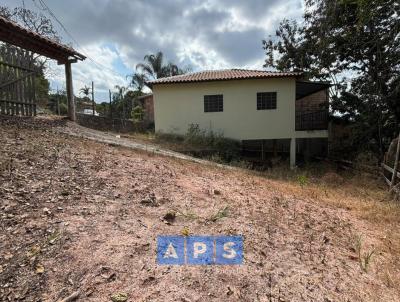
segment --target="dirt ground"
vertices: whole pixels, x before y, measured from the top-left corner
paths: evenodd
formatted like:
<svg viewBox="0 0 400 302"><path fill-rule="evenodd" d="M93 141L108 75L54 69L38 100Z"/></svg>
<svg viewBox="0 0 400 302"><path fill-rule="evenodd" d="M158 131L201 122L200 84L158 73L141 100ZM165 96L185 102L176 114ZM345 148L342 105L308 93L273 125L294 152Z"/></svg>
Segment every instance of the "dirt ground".
<svg viewBox="0 0 400 302"><path fill-rule="evenodd" d="M111 296L117 293L126 293L130 301L400 301L400 246L399 241L400 209L389 201L383 184L360 175L345 181L331 175L304 183L269 178L249 171L226 169L92 141L61 134L58 130L68 126L61 120L37 118L29 119L0 117L0 301L58 301L79 290L79 301L112 301ZM244 236L244 264L235 266L161 266L156 263L156 235L181 235L184 229L195 235L240 234ZM169 212L177 213L175 220L168 224L162 217Z"/></svg>

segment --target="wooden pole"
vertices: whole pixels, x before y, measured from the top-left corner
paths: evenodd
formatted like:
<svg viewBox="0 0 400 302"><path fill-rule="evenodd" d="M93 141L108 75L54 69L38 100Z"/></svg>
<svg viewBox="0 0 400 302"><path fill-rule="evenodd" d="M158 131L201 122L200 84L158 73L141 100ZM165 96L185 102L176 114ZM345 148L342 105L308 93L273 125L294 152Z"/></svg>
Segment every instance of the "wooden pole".
<svg viewBox="0 0 400 302"><path fill-rule="evenodd" d="M265 140L262 140L261 143L261 160L264 161L265 161Z"/></svg>
<svg viewBox="0 0 400 302"><path fill-rule="evenodd" d="M94 83L92 80L92 90L91 88L92 96L92 114L95 115L95 107L94 92Z"/></svg>
<svg viewBox="0 0 400 302"><path fill-rule="evenodd" d="M72 74L71 66L71 62L68 61L65 65L66 83L67 98L68 110L68 117L71 121L75 121L76 120L75 109L75 105L73 89Z"/></svg>
<svg viewBox="0 0 400 302"><path fill-rule="evenodd" d="M400 131L398 137L396 153L395 157L395 161L393 171L394 169L392 176L390 188L391 189L395 186L396 182L398 166L399 161L400 147Z"/></svg>
<svg viewBox="0 0 400 302"><path fill-rule="evenodd" d="M296 138L291 138L290 143L290 167L291 169L295 169L296 167Z"/></svg>
<svg viewBox="0 0 400 302"><path fill-rule="evenodd" d="M277 150L277 139L274 139L273 142L273 156L275 159L278 155Z"/></svg>
<svg viewBox="0 0 400 302"><path fill-rule="evenodd" d="M56 104L57 108L57 115L60 116L60 96L58 86L57 89L56 100L57 102Z"/></svg>
<svg viewBox="0 0 400 302"><path fill-rule="evenodd" d="M113 115L112 112L112 94L110 89L109 92L109 100L110 114L110 115L111 120Z"/></svg>

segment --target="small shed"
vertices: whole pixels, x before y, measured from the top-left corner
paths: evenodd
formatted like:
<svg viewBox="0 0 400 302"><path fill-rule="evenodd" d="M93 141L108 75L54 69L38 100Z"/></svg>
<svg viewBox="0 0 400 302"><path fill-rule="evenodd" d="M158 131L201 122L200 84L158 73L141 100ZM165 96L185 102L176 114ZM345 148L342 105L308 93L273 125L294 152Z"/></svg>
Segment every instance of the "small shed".
<svg viewBox="0 0 400 302"><path fill-rule="evenodd" d="M70 120L75 120L75 108L71 64L79 60L84 61L86 57L72 48L42 36L33 31L29 30L10 20L0 16L0 41L15 47L10 47L0 55L0 89L7 99L1 101L7 106L5 111L14 113L15 109L22 112L30 112L25 109L24 105L33 107L35 114L34 93L33 98L29 97L29 90L34 89L34 82L27 80L35 74L33 58L33 53L38 54L57 61L58 65L65 65L66 85L68 105L68 115Z"/></svg>

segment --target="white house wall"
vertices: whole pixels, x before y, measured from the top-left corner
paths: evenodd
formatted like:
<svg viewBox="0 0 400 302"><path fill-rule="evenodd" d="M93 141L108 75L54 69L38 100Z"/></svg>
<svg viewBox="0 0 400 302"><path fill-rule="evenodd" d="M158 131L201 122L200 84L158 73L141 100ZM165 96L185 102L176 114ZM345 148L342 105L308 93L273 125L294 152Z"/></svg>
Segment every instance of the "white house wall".
<svg viewBox="0 0 400 302"><path fill-rule="evenodd" d="M260 139L271 139L305 137L327 137L327 131L295 131L295 78L273 78L269 79L259 79L188 83L154 85L153 90L154 98L155 130L166 133L185 134L190 124L198 124L200 128L223 133L225 137L241 140ZM257 110L257 92L277 92L277 109L271 110ZM223 112L204 112L204 95L214 95L223 94Z"/></svg>

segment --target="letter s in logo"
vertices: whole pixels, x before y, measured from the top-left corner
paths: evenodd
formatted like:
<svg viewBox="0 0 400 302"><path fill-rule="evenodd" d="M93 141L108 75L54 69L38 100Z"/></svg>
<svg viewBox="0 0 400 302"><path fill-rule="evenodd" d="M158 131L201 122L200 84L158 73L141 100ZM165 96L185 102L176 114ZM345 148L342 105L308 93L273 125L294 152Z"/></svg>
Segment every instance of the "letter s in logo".
<svg viewBox="0 0 400 302"><path fill-rule="evenodd" d="M216 259L215 263L218 264L242 264L243 260L243 236L221 236L216 238Z"/></svg>
<svg viewBox="0 0 400 302"><path fill-rule="evenodd" d="M233 246L235 246L235 243L233 242L228 242L223 245L223 250L227 253L225 253L221 256L227 259L233 259L235 258L237 254L235 250L234 251Z"/></svg>

